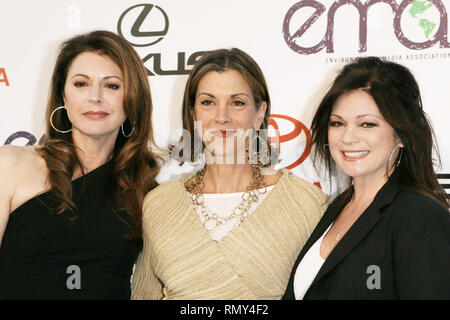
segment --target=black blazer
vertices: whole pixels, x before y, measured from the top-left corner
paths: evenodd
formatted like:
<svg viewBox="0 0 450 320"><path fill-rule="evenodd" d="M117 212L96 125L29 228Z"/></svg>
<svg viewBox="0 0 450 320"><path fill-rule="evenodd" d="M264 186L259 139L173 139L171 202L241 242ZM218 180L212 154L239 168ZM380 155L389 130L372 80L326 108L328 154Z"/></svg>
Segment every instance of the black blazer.
<svg viewBox="0 0 450 320"><path fill-rule="evenodd" d="M399 189L395 173L380 190L371 204L348 231L327 258L306 293L303 299L450 299L450 212L428 197ZM325 231L341 212L342 208L334 208L330 206L312 233L295 262L283 299L295 299L293 284L295 273L300 262L306 253Z"/></svg>

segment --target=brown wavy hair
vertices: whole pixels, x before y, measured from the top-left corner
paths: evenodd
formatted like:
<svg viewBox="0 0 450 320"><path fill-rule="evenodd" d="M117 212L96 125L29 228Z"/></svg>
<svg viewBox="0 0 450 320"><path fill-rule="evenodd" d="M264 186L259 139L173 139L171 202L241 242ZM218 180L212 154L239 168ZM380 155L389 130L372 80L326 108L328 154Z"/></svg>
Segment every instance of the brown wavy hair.
<svg viewBox="0 0 450 320"><path fill-rule="evenodd" d="M337 100L342 96L356 90L362 90L373 98L385 120L391 125L404 145L402 156L398 155L394 163L400 161L395 171L398 177L399 186L404 189L428 196L441 204L444 208L449 209L449 205L445 191L438 182L436 174L433 168L433 164L436 160L440 163L439 153L434 142L434 132L426 114L423 109L419 87L412 73L405 67L396 63L382 60L376 57L364 57L346 65L336 78L332 86L324 96L314 116L311 127L314 162L315 166L320 162L328 171L329 177L336 176L337 168L331 156L328 146L328 137L329 119L333 108ZM351 187L340 198L349 201ZM437 159L433 159L433 148L436 152Z"/></svg>
<svg viewBox="0 0 450 320"><path fill-rule="evenodd" d="M198 136L194 126L194 111L196 94L200 80L208 73L212 71L221 73L230 70L238 71L243 77L250 87L257 110L261 107L262 102L266 102L267 106L262 124L260 129L268 129L268 125L271 108L270 98L268 89L265 78L262 71L254 59L245 52L237 48L230 49L219 49L212 51L205 52L202 56L196 63L190 74L185 87L182 108L182 117L183 129L190 133L190 154L186 155L183 154L181 147L177 156L180 160L181 165L185 161L195 162L198 156L195 151L203 150L203 146L198 146L202 141ZM268 148L268 152L273 162L272 157L276 157L277 153L273 148ZM267 140L267 137L261 135L265 131L256 133L263 139ZM187 142L183 142L183 138L180 139L180 146ZM171 151L176 147L172 145L168 147Z"/></svg>
<svg viewBox="0 0 450 320"><path fill-rule="evenodd" d="M66 41L61 45L54 69L50 89L46 112L46 134L39 144L38 153L45 159L48 170L48 179L52 189L52 194L59 204L53 211L58 215L67 210L75 214L78 210L72 200L72 177L77 166L83 168L76 152L77 147L73 141L71 133L61 133L54 130L50 123L50 116L55 109L63 105L64 89L69 67L75 58L83 52L94 52L112 59L121 70L124 78L124 96L123 107L127 119L124 124L124 129L128 134L134 126L134 132L127 138L120 131L116 140L112 155L113 167L114 195L120 206L128 212L131 216L134 226L131 238L140 238L142 224L141 219L144 196L157 185L155 178L159 171L159 157L153 153L149 146L154 144L152 121L152 111L153 107L147 73L139 56L126 40L112 32L99 30L76 36ZM65 112L56 112L52 118L54 126L60 130L67 130L71 124Z"/></svg>

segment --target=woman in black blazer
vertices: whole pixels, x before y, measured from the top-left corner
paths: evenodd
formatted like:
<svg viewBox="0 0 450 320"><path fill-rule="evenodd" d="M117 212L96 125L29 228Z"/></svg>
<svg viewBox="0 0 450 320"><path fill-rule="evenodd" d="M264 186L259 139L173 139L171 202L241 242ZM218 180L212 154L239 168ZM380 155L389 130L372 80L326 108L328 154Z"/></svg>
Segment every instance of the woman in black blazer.
<svg viewBox="0 0 450 320"><path fill-rule="evenodd" d="M411 72L405 67L373 57L366 57L345 66L322 101L314 117L311 128L315 159L327 168L329 177L338 176L340 171L349 177L347 189L332 202L300 253L293 268L284 299L450 299L450 216L447 196L437 180L433 167L432 155L433 145L433 132L423 111L419 88Z"/></svg>

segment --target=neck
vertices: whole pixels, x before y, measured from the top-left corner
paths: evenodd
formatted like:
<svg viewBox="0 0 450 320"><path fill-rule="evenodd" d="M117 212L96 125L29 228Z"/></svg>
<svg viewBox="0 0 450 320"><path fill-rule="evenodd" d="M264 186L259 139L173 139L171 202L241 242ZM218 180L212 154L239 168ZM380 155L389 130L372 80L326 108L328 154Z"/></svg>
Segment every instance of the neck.
<svg viewBox="0 0 450 320"><path fill-rule="evenodd" d="M85 174L93 170L107 162L111 158L115 143L117 135L111 136L104 138L96 138L81 136L74 132L73 136L73 140L76 147L76 152L79 159L83 168ZM77 167L74 172L74 179L82 175L82 169Z"/></svg>
<svg viewBox="0 0 450 320"><path fill-rule="evenodd" d="M358 205L356 204L368 203L372 202L378 192L388 180L386 176L384 175L379 177L367 179L361 178L354 178L353 180L354 194L352 200L353 204Z"/></svg>
<svg viewBox="0 0 450 320"><path fill-rule="evenodd" d="M247 164L210 164L212 165L207 165L203 181L204 183L203 193L230 193L247 191L247 188L253 177L253 168Z"/></svg>

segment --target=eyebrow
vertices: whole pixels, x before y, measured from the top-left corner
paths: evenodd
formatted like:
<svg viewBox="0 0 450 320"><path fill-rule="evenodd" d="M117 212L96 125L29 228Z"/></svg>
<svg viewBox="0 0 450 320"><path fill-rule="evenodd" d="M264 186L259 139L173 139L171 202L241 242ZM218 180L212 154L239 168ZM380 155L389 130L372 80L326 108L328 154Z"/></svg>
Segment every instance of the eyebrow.
<svg viewBox="0 0 450 320"><path fill-rule="evenodd" d="M242 95L246 96L250 98L250 96L248 94L244 93L236 93L229 96L233 98L237 96ZM197 97L203 94L209 96L213 98L217 98L212 94L204 92L200 92L197 96Z"/></svg>
<svg viewBox="0 0 450 320"><path fill-rule="evenodd" d="M368 116L370 116L378 118L381 120L383 120L383 118L377 115L371 114L362 114L355 117L358 118L362 118ZM339 115L335 114L331 114L330 117L333 116L337 117L341 119L342 119L344 118Z"/></svg>
<svg viewBox="0 0 450 320"><path fill-rule="evenodd" d="M115 75L110 75L112 76L106 76L102 78L105 80L112 78L116 78L120 80L121 81L123 81L120 77ZM70 78L72 79L77 76L79 76L89 79L91 78L87 75L78 73L74 75Z"/></svg>

